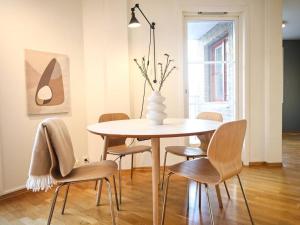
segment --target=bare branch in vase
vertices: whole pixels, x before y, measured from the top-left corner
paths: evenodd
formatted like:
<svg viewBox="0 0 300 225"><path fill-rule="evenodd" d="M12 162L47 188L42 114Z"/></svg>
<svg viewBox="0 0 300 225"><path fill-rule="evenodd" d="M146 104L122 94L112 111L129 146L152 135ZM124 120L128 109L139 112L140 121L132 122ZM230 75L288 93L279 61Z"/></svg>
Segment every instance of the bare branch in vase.
<svg viewBox="0 0 300 225"><path fill-rule="evenodd" d="M166 55L166 65L165 63L164 67L162 63L158 63L158 65L160 69L160 80L158 83L159 85L157 91L159 91L160 92L166 80L170 75L176 68L174 65L169 71L169 67L174 60L170 59L170 55L168 54L164 54L165 57ZM151 81L148 74L149 62L149 60L145 61L145 57L143 57L140 65L136 58L134 61L137 65L142 75L146 80L150 87L152 91L155 91L154 85Z"/></svg>
<svg viewBox="0 0 300 225"><path fill-rule="evenodd" d="M153 86L149 78L147 73L147 69L145 67L145 71L139 63L138 63L137 59L134 59L134 61L137 65L141 72L143 76L147 81L147 83L151 86L149 87L153 90L152 91L156 90L153 88Z"/></svg>

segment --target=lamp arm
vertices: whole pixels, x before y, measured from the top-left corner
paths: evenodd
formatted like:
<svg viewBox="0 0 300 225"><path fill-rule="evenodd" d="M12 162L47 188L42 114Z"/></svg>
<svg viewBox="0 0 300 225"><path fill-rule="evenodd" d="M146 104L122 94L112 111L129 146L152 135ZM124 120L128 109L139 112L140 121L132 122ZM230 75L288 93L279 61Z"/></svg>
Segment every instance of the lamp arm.
<svg viewBox="0 0 300 225"><path fill-rule="evenodd" d="M136 5L132 8L131 9L133 12L135 8L137 8L143 16L148 23L151 28L152 29L156 29L154 28L155 24L156 23L151 23L140 8L139 5L140 4L134 4Z"/></svg>

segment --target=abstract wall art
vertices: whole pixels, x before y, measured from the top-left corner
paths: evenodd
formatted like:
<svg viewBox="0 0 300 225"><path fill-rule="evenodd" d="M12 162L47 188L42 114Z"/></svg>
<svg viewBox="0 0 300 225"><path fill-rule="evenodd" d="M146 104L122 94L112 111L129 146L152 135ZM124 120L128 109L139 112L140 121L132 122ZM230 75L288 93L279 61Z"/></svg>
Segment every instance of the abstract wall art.
<svg viewBox="0 0 300 225"><path fill-rule="evenodd" d="M28 114L39 114L62 113L69 112L70 108L69 89L69 60L67 56L60 54L44 52L25 49L25 56L26 82L27 96Z"/></svg>

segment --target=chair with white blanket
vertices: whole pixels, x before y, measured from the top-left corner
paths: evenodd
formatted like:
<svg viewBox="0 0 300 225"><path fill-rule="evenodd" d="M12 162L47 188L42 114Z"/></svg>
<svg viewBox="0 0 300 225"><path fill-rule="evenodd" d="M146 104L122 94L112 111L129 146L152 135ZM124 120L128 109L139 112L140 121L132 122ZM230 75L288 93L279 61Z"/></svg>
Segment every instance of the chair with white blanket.
<svg viewBox="0 0 300 225"><path fill-rule="evenodd" d="M29 178L27 182L27 188L36 191L49 189L53 184L57 184L54 194L48 219L48 225L50 225L58 194L62 186L66 186L66 191L61 214L64 214L70 184L88 181L95 181L104 179L106 181L108 189L110 204L110 208L112 219L112 224L115 225L114 208L112 198L111 186L110 184L109 177L113 177L115 196L117 198L116 191L114 174L116 174L118 167L115 162L108 160L96 163L91 163L78 167L74 168L75 160L71 139L66 126L61 119L51 118L52 119L47 119L41 122L37 131L31 162L29 174ZM118 210L119 208L117 199L116 200Z"/></svg>

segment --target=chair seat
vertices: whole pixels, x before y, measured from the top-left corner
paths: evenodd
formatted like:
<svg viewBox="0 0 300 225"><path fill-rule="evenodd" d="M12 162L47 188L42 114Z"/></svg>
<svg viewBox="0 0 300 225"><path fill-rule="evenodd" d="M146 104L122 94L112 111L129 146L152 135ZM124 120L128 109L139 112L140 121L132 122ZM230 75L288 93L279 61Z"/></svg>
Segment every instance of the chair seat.
<svg viewBox="0 0 300 225"><path fill-rule="evenodd" d="M207 155L207 152L203 150L200 148L195 147L181 146L168 146L165 148L166 152L181 156L192 157L203 157Z"/></svg>
<svg viewBox="0 0 300 225"><path fill-rule="evenodd" d="M114 174L117 173L118 168L117 164L113 161L109 160L99 162L91 163L73 169L70 174L69 174L65 177L60 176L62 175L58 175L54 177L56 181L60 183L71 182L77 182L82 181L95 180L107 177L109 177Z"/></svg>
<svg viewBox="0 0 300 225"><path fill-rule="evenodd" d="M148 151L151 151L151 147L149 146L141 145L133 146L121 145L119 146L109 147L107 151L109 154L120 155L126 155L131 154L140 153Z"/></svg>
<svg viewBox="0 0 300 225"><path fill-rule="evenodd" d="M168 170L173 173L196 181L201 183L212 184L217 184L221 182L221 179L219 174L208 159L206 158L199 158L201 159L197 159L189 161L185 161L181 163L176 164L169 167Z"/></svg>

